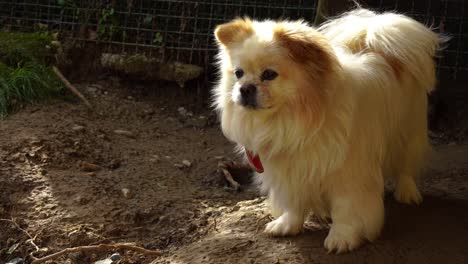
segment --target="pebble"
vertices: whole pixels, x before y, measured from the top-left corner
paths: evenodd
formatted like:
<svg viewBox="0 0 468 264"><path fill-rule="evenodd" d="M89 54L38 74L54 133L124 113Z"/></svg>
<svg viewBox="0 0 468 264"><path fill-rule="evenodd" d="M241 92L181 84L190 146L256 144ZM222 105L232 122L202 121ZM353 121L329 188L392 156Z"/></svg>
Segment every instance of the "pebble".
<svg viewBox="0 0 468 264"><path fill-rule="evenodd" d="M77 131L75 132L80 132L84 130L85 128L84 126L78 125L74 125L73 127L72 125L72 130Z"/></svg>
<svg viewBox="0 0 468 264"><path fill-rule="evenodd" d="M80 169L83 171L88 172L93 172L98 171L102 168L101 167L95 164L89 163L90 162L81 161L79 164Z"/></svg>
<svg viewBox="0 0 468 264"><path fill-rule="evenodd" d="M116 261L120 259L121 257L119 253L115 253L111 255L110 258L112 261Z"/></svg>
<svg viewBox="0 0 468 264"><path fill-rule="evenodd" d="M117 130L112 131L116 134L125 136L131 138L135 138L135 135L130 131L121 129L117 129Z"/></svg>
<svg viewBox="0 0 468 264"><path fill-rule="evenodd" d="M122 188L121 191L124 197L128 199L132 198L133 197L133 193L129 190L131 189L126 188Z"/></svg>
<svg viewBox="0 0 468 264"><path fill-rule="evenodd" d="M96 93L97 92L97 88L92 86L89 86L86 88L87 92L92 93Z"/></svg>
<svg viewBox="0 0 468 264"><path fill-rule="evenodd" d="M150 161L153 162L159 162L160 158L158 155L153 155L151 159L150 157Z"/></svg>
<svg viewBox="0 0 468 264"><path fill-rule="evenodd" d="M174 164L175 167L181 169L185 167L183 164L176 164L178 163Z"/></svg>
<svg viewBox="0 0 468 264"><path fill-rule="evenodd" d="M179 114L183 116L187 116L188 112L184 107L179 107L178 110Z"/></svg>
<svg viewBox="0 0 468 264"><path fill-rule="evenodd" d="M191 167L192 163L188 160L184 160L183 159L182 164L187 167Z"/></svg>
<svg viewBox="0 0 468 264"><path fill-rule="evenodd" d="M134 98L131 96L127 96L128 101L129 100L133 100Z"/></svg>
<svg viewBox="0 0 468 264"><path fill-rule="evenodd" d="M110 264L114 262L109 258L106 259L102 260L100 260L93 263L95 264Z"/></svg>

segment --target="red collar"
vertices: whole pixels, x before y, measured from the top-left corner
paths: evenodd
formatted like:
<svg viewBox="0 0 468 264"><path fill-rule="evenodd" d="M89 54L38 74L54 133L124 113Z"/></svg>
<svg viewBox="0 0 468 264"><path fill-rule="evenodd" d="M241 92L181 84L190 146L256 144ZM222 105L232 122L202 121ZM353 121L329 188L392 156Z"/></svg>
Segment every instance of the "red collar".
<svg viewBox="0 0 468 264"><path fill-rule="evenodd" d="M260 159L258 155L256 154L254 154L250 151L246 149L245 149L250 166L254 169L259 173L263 173L264 171L264 169Z"/></svg>

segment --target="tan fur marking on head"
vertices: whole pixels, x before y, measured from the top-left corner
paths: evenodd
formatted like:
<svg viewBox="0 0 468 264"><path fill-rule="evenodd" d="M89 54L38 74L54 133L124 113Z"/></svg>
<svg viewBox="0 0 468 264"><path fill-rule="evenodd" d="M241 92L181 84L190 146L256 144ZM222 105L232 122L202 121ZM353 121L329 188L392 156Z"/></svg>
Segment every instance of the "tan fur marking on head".
<svg viewBox="0 0 468 264"><path fill-rule="evenodd" d="M296 63L306 64L315 75L321 75L329 73L335 70L337 63L334 53L327 39L317 31L302 24L297 23L297 27L290 23L279 23L275 30L275 37L279 44L288 50L290 56Z"/></svg>
<svg viewBox="0 0 468 264"><path fill-rule="evenodd" d="M217 26L215 30L215 37L218 42L224 46L228 46L234 43L240 42L251 36L254 32L251 20L249 18L245 18L241 19L239 18L227 23L223 24Z"/></svg>

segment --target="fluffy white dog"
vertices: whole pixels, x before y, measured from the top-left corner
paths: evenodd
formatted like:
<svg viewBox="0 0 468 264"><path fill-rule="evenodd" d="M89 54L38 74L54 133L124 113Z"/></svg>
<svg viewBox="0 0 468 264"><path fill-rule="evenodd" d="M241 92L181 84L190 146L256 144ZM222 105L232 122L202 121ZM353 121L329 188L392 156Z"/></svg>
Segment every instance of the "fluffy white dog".
<svg viewBox="0 0 468 264"><path fill-rule="evenodd" d="M276 219L268 224L265 231L272 235L294 235L300 232L306 217L310 213L323 218L331 218L331 228L324 244L329 251L343 252L355 249L364 241L371 241L378 237L384 222L384 179L393 179L395 183L395 197L399 202L419 204L422 200L415 181L421 172L430 150L427 133L427 95L435 86L436 78L433 58L442 39L427 27L408 17L392 13L377 14L363 8L346 13L316 29L301 21L254 21L247 19L237 19L217 27L215 33L219 49L220 81L214 90L216 107L219 112L224 135L244 149L252 164L260 173L257 177L263 191L267 192L272 213Z"/></svg>

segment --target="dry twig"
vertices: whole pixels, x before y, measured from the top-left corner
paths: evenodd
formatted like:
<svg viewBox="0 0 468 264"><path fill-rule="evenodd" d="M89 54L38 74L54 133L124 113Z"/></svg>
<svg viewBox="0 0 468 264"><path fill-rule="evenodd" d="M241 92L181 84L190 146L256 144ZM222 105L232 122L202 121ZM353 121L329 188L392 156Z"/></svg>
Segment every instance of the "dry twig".
<svg viewBox="0 0 468 264"><path fill-rule="evenodd" d="M261 223L266 219L268 219L268 221L271 221L272 220L272 216L269 214L266 215L257 220L256 227L256 233L258 233L262 225L262 224L265 225L265 223Z"/></svg>
<svg viewBox="0 0 468 264"><path fill-rule="evenodd" d="M30 263L34 264L43 263L46 261L54 259L59 257L63 255L75 252L96 251L108 251L120 249L124 249L131 250L141 253L145 255L155 255L159 256L163 253L157 250L150 250L130 244L126 243L122 244L103 244L92 246L81 246L70 248L65 249L50 255L40 258L35 259Z"/></svg>
<svg viewBox="0 0 468 264"><path fill-rule="evenodd" d="M30 238L25 241L29 243L35 248L35 251L31 252L30 255L34 260L35 258L33 254L39 251L40 249L34 242L37 236L37 234L33 237L28 231L22 228L18 225L14 219L0 219L0 221L10 222L11 223L18 229L26 235L26 236Z"/></svg>
<svg viewBox="0 0 468 264"><path fill-rule="evenodd" d="M218 163L218 167L221 172L223 173L224 177L228 182L234 190L239 191L241 186L232 176L228 169L228 168L235 169L250 169L249 165L248 164L240 163L233 161L222 161Z"/></svg>
<svg viewBox="0 0 468 264"><path fill-rule="evenodd" d="M52 68L54 72L69 90L82 100L90 109L91 107L91 105L87 99L79 92L77 88L72 85L63 75L57 67L53 66Z"/></svg>

